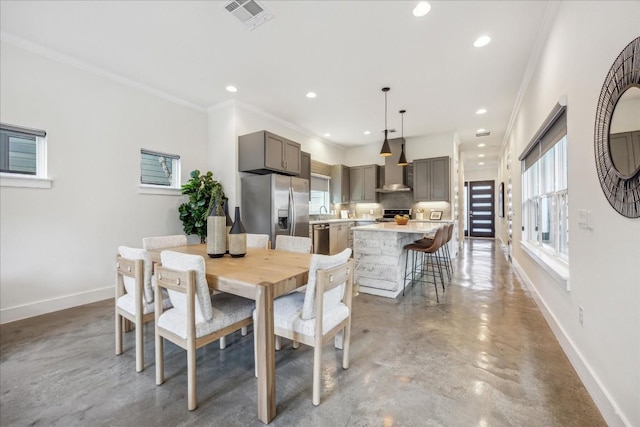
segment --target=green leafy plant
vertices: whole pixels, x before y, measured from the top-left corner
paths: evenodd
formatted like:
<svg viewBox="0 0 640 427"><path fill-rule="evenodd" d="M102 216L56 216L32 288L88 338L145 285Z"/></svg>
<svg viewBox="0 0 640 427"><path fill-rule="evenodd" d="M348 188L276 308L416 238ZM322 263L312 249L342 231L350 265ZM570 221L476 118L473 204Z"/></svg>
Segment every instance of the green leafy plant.
<svg viewBox="0 0 640 427"><path fill-rule="evenodd" d="M223 204L227 199L224 193L221 183L213 179L213 173L210 171L205 174L201 175L199 170L195 170L190 173L191 179L181 187L182 194L188 196L188 201L179 206L179 217L182 222L184 231L186 235L194 234L199 235L202 244L206 241L207 229L207 217L212 210L217 215L224 215Z"/></svg>

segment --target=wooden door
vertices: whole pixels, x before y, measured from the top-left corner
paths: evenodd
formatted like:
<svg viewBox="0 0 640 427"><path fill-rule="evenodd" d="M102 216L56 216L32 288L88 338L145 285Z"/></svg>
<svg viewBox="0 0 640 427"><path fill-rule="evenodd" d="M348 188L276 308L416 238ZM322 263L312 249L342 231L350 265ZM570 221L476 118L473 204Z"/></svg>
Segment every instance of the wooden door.
<svg viewBox="0 0 640 427"><path fill-rule="evenodd" d="M468 204L469 208L469 237L495 237L495 195L494 191L495 181L473 181L469 183L469 200Z"/></svg>

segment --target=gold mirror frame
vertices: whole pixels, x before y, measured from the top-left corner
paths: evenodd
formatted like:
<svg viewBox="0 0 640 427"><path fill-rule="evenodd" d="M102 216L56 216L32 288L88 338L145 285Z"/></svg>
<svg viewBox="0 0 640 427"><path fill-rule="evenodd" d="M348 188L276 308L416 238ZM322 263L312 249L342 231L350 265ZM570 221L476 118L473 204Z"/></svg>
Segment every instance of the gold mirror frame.
<svg viewBox="0 0 640 427"><path fill-rule="evenodd" d="M597 173L603 191L610 205L620 214L629 218L640 218L640 170L637 170L633 176L627 177L623 176L615 167L612 160L609 143L609 130L615 107L619 99L625 91L631 87L640 85L640 36L628 44L616 59L608 72L599 97L595 121L594 144Z"/></svg>

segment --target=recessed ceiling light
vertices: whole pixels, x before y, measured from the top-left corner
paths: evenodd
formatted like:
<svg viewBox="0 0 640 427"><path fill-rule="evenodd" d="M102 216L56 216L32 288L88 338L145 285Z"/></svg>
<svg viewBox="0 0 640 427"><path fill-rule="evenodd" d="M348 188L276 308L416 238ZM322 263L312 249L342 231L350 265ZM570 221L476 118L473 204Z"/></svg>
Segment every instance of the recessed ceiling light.
<svg viewBox="0 0 640 427"><path fill-rule="evenodd" d="M482 154L479 154L478 157L483 157L486 155Z"/></svg>
<svg viewBox="0 0 640 427"><path fill-rule="evenodd" d="M487 145L485 143L482 143L478 144L478 147L484 147Z"/></svg>
<svg viewBox="0 0 640 427"><path fill-rule="evenodd" d="M425 16L425 15L429 13L431 9L431 5L428 2L424 1L420 1L415 7L412 12L414 16L419 17Z"/></svg>
<svg viewBox="0 0 640 427"><path fill-rule="evenodd" d="M330 133L326 133L325 132L324 137L329 137L332 135Z"/></svg>
<svg viewBox="0 0 640 427"><path fill-rule="evenodd" d="M486 113L487 111L486 109L482 108L480 110L479 108L476 112L477 115L481 115Z"/></svg>
<svg viewBox="0 0 640 427"><path fill-rule="evenodd" d="M479 162L478 165L484 165L484 162Z"/></svg>
<svg viewBox="0 0 640 427"><path fill-rule="evenodd" d="M314 92L308 92L306 95L307 98L314 98L318 95Z"/></svg>
<svg viewBox="0 0 640 427"><path fill-rule="evenodd" d="M491 39L489 36L485 35L484 35L475 40L476 41L472 44L476 47L481 47L485 46L490 43Z"/></svg>
<svg viewBox="0 0 640 427"><path fill-rule="evenodd" d="M365 134L363 135L370 135L371 133L371 132L367 130L367 131L362 132Z"/></svg>
<svg viewBox="0 0 640 427"><path fill-rule="evenodd" d="M481 128L477 129L478 134L479 133L484 132L487 130L483 128Z"/></svg>
<svg viewBox="0 0 640 427"><path fill-rule="evenodd" d="M234 93L237 92L237 88L236 87L232 85L228 85L226 88L227 91L230 92Z"/></svg>

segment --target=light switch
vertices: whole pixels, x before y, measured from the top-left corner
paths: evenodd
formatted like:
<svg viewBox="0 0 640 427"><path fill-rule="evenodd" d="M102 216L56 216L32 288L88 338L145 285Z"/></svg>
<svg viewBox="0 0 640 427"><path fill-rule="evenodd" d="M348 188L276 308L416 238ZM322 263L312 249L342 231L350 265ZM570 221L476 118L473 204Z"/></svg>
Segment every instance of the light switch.
<svg viewBox="0 0 640 427"><path fill-rule="evenodd" d="M580 228L587 229L592 229L591 218L591 210L585 209L579 209L578 212L578 225Z"/></svg>

